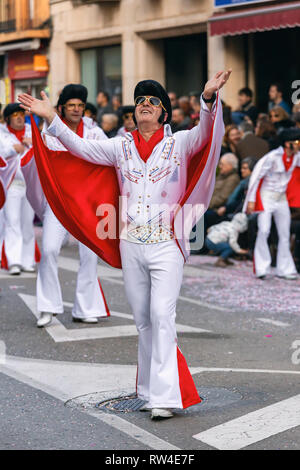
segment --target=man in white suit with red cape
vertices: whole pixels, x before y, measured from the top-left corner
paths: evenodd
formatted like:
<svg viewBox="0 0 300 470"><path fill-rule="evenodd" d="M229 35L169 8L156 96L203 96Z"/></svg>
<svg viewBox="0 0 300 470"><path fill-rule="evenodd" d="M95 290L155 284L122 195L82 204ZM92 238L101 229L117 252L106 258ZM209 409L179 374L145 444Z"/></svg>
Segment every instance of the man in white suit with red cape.
<svg viewBox="0 0 300 470"><path fill-rule="evenodd" d="M163 87L155 80L145 80L137 84L134 94L137 130L123 136L103 141L88 141L77 136L67 128L57 116L47 96L42 92L42 101L25 94L18 97L25 108L45 119L48 125L47 132L57 138L69 152L51 152L44 148L38 133L34 131L34 144L39 174L48 201L59 220L73 235L92 249L105 261L115 267L122 268L126 294L134 316L139 335L137 396L147 402L146 409L151 410L151 419L161 419L173 417L173 409L190 407L201 401L183 355L178 347L175 322L177 301L182 281L184 263L189 255L189 233L186 229L186 219L191 229L207 208L214 188L216 168L218 163L224 130L221 102L217 92L227 82L231 71L218 73L206 83L201 99L200 124L193 129L172 134L170 127L172 112L169 98ZM58 168L80 175L80 180L63 177L59 173ZM116 215L120 210L120 225L118 228L118 217L109 219L115 209ZM109 226L105 237L105 224Z"/></svg>

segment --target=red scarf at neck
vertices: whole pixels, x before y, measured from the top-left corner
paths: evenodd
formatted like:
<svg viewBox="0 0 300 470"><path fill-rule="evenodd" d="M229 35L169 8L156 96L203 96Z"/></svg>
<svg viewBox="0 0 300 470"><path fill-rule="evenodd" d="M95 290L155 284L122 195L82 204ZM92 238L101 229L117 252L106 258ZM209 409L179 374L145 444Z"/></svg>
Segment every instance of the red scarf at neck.
<svg viewBox="0 0 300 470"><path fill-rule="evenodd" d="M79 123L77 128L76 133L79 137L83 138L84 130L84 126L83 119L81 119ZM69 127L67 123L64 119L62 119L65 124Z"/></svg>
<svg viewBox="0 0 300 470"><path fill-rule="evenodd" d="M149 140L150 141L145 141L145 140L137 129L131 132L132 136L133 136L136 147L140 156L145 163L146 163L152 152L155 146L163 139L164 135L164 128L163 126L155 132Z"/></svg>
<svg viewBox="0 0 300 470"><path fill-rule="evenodd" d="M283 161L285 168L285 170L288 171L291 166L293 162L294 155L290 156L292 157L287 157L286 153L285 151L283 155L282 159L283 157Z"/></svg>
<svg viewBox="0 0 300 470"><path fill-rule="evenodd" d="M26 127L24 126L25 127L21 130L16 130L12 128L12 127L8 125L8 129L10 133L14 134L21 143L22 143L25 135Z"/></svg>

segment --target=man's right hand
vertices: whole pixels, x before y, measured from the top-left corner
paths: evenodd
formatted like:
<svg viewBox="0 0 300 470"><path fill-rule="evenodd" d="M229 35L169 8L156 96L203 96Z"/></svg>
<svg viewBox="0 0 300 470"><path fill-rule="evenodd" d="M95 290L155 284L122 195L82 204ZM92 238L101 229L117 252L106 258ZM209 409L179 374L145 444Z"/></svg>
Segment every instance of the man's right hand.
<svg viewBox="0 0 300 470"><path fill-rule="evenodd" d="M252 214L255 210L255 202L248 202L247 209L247 214Z"/></svg>
<svg viewBox="0 0 300 470"><path fill-rule="evenodd" d="M18 95L18 99L20 102L22 108L38 116L47 121L48 125L52 122L56 115L55 109L53 107L50 101L45 92L42 91L41 94L42 100L39 100L27 94L22 94Z"/></svg>

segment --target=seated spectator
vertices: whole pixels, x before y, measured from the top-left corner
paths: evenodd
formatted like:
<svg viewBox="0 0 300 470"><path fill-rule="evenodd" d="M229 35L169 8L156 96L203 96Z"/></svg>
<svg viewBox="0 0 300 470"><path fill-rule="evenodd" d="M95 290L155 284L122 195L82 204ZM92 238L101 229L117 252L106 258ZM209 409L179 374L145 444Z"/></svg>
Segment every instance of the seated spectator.
<svg viewBox="0 0 300 470"><path fill-rule="evenodd" d="M224 268L233 264L228 258L234 254L246 254L249 252L241 248L238 243L238 239L239 235L247 230L248 226L248 222L246 214L242 213L238 213L233 218L231 222L225 221L213 226L209 228L205 243L207 249L213 251L214 254L219 255L219 258L215 264L216 266Z"/></svg>
<svg viewBox="0 0 300 470"><path fill-rule="evenodd" d="M221 156L227 153L231 153L236 154L236 149L237 145L241 138L241 133L236 125L232 124L226 127L224 136L223 143L221 150Z"/></svg>
<svg viewBox="0 0 300 470"><path fill-rule="evenodd" d="M219 167L219 173L216 179L215 187L209 207L204 216L204 225L205 231L211 226L221 221L224 215L219 214L219 209L225 205L226 205L227 199L239 183L238 166L238 159L233 153L227 153L220 158Z"/></svg>
<svg viewBox="0 0 300 470"><path fill-rule="evenodd" d="M258 136L254 135L254 129L253 125L248 122L242 122L239 127L239 129L242 135L241 139L236 147L236 153L240 160L240 161L249 156L256 157L254 158L258 159L265 155L269 150L269 145L265 140Z"/></svg>
<svg viewBox="0 0 300 470"><path fill-rule="evenodd" d="M175 108L178 107L178 100L177 95L174 91L170 91L169 93L168 91L168 95L170 99L171 103L171 106L173 110Z"/></svg>
<svg viewBox="0 0 300 470"><path fill-rule="evenodd" d="M274 126L276 130L277 135L283 130L287 128L293 127L294 125L293 121L290 119L288 114L282 107L278 106L274 106L270 111L269 114L269 118L271 122Z"/></svg>
<svg viewBox="0 0 300 470"><path fill-rule="evenodd" d="M84 114L85 117L89 117L91 119L95 122L97 122L97 109L93 104L88 102L89 103L86 103Z"/></svg>
<svg viewBox="0 0 300 470"><path fill-rule="evenodd" d="M278 147L279 145L275 127L274 126L269 120L263 119L258 119L257 122L255 129L255 135L263 139L268 143L269 147L269 151L274 149Z"/></svg>
<svg viewBox="0 0 300 470"><path fill-rule="evenodd" d="M281 85L277 82L271 84L269 90L269 99L268 110L271 111L275 106L277 107L278 106L285 110L288 115L292 113L290 107L287 102L283 100L283 90Z"/></svg>
<svg viewBox="0 0 300 470"><path fill-rule="evenodd" d="M241 168L241 173L242 179L238 185L230 195L227 200L226 204L218 209L218 214L221 216L227 215L227 217L231 218L230 215L242 211L243 206L248 187L250 177L257 160L253 157L247 157L242 161Z"/></svg>
<svg viewBox="0 0 300 470"><path fill-rule="evenodd" d="M118 116L115 114L111 113L107 113L102 115L101 122L101 127L104 132L107 136L109 138L115 137L117 135L118 127Z"/></svg>
<svg viewBox="0 0 300 470"><path fill-rule="evenodd" d="M189 129L191 124L191 120L189 116L186 116L181 108L175 108L172 113L172 117L171 128L173 133L183 130L185 130Z"/></svg>
<svg viewBox="0 0 300 470"><path fill-rule="evenodd" d="M248 117L255 126L258 114L258 109L254 105L252 101L253 93L251 89L246 87L239 90L238 94L238 98L239 106L237 110L232 113L232 118L234 123L238 125Z"/></svg>

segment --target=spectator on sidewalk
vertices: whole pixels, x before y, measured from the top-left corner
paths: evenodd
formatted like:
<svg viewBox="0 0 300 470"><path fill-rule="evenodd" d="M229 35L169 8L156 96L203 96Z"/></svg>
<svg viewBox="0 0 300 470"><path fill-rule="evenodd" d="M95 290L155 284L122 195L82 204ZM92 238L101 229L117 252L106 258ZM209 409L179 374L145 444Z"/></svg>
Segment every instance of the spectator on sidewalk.
<svg viewBox="0 0 300 470"><path fill-rule="evenodd" d="M107 113L103 115L101 119L101 127L104 132L108 138L111 138L116 136L118 131L118 117L116 114L112 113Z"/></svg>
<svg viewBox="0 0 300 470"><path fill-rule="evenodd" d="M113 111L112 105L110 103L110 97L108 93L102 90L98 93L97 100L98 109L97 114L97 121L100 126L101 124L101 119L104 113L105 114L112 113Z"/></svg>
<svg viewBox="0 0 300 470"><path fill-rule="evenodd" d="M294 126L293 122L290 118L287 112L280 106L275 106L270 110L269 115L270 122L275 126L276 132L278 135L282 130L290 128Z"/></svg>
<svg viewBox="0 0 300 470"><path fill-rule="evenodd" d="M236 149L237 145L241 138L241 133L238 127L234 124L229 124L226 128L222 146L221 151L221 156L227 153L231 153L236 154Z"/></svg>
<svg viewBox="0 0 300 470"><path fill-rule="evenodd" d="M168 91L168 94L171 104L172 109L176 109L174 108L178 107L178 100L177 95L174 91L170 91L169 93Z"/></svg>
<svg viewBox="0 0 300 470"><path fill-rule="evenodd" d="M208 233L205 242L206 248L212 251L215 255L219 255L219 258L215 264L215 266L225 268L229 265L234 264L228 258L234 254L247 254L247 250L242 249L238 243L238 239L239 235L247 230L248 226L248 222L246 214L242 213L238 213L233 218L231 222L226 221L216 225L214 225L208 229Z"/></svg>
<svg viewBox="0 0 300 470"><path fill-rule="evenodd" d="M191 120L189 116L185 116L185 115L182 109L178 107L178 108L173 109L172 116L171 128L173 133L175 133L182 130L186 130L190 128L191 124Z"/></svg>
<svg viewBox="0 0 300 470"><path fill-rule="evenodd" d="M245 116L246 117L251 120L254 126L257 120L258 112L257 108L254 105L252 101L253 97L253 93L251 89L247 87L243 87L245 88L240 89L238 93L238 98L239 106L237 110L232 113L232 118L234 123L238 125L245 120Z"/></svg>
<svg viewBox="0 0 300 470"><path fill-rule="evenodd" d="M259 137L254 134L254 128L252 123L243 121L240 125L239 128L242 136L236 147L236 153L240 161L249 156L256 157L254 158L258 159L265 155L269 150L269 146L267 142L263 139Z"/></svg>
<svg viewBox="0 0 300 470"><path fill-rule="evenodd" d="M204 219L205 231L211 226L222 221L223 217L219 211L220 208L226 205L227 199L239 183L238 166L238 160L236 156L230 152L221 157L219 164L219 173L216 179L215 187L209 208L205 214Z"/></svg>
<svg viewBox="0 0 300 470"><path fill-rule="evenodd" d="M218 209L218 214L221 216L226 216L232 219L232 215L242 211L243 206L248 187L250 177L254 167L256 163L256 159L253 157L247 157L242 161L241 168L241 173L242 179L238 185L230 195L227 200L226 204Z"/></svg>
<svg viewBox="0 0 300 470"><path fill-rule="evenodd" d="M281 85L277 82L270 84L269 93L269 97L268 110L271 111L275 106L279 106L285 110L288 115L291 114L291 110L289 104L285 101L283 99L283 90Z"/></svg>

